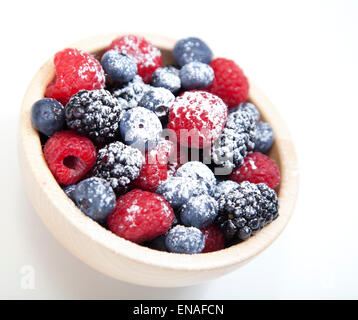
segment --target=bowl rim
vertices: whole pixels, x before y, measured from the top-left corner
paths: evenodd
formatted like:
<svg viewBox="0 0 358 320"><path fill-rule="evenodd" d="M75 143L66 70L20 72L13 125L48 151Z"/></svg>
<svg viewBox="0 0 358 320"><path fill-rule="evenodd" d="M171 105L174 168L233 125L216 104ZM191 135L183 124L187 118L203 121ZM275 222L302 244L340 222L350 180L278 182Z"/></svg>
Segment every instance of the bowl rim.
<svg viewBox="0 0 358 320"><path fill-rule="evenodd" d="M166 269L188 271L194 270L203 271L227 267L239 264L257 255L274 242L284 229L292 216L297 196L299 179L296 153L288 129L272 104L250 80L249 100L258 106L263 118L268 120L275 133L275 146L280 159L281 179L279 197L280 208L278 218L254 236L243 242L215 252L190 255L164 252L152 249L136 244L117 236L82 213L65 194L51 173L43 156L39 134L32 126L30 116L31 107L34 102L43 97L46 86L55 76L52 56L39 70L32 79L24 96L20 114L19 129L19 142L22 148L22 156L27 163L35 178L36 183L42 185L43 196L53 203L57 210L70 223L89 240L94 241L116 255L120 255L137 262ZM66 47L76 48L92 53L103 50L115 38L129 33L111 33L103 35L97 35L76 42ZM161 49L172 50L177 40L166 37L144 33L130 33L142 36Z"/></svg>

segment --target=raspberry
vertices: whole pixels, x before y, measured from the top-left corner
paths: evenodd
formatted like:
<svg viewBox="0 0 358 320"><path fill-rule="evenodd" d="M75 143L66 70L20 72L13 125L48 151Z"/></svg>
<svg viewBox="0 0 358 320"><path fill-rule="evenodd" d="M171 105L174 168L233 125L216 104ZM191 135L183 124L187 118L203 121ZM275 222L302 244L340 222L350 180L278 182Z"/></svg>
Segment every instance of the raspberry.
<svg viewBox="0 0 358 320"><path fill-rule="evenodd" d="M207 252L211 252L223 249L225 246L225 238L224 236L218 227L214 224L202 229L201 230L204 236L205 242L205 246L203 251L201 252L203 253Z"/></svg>
<svg viewBox="0 0 358 320"><path fill-rule="evenodd" d="M160 50L154 46L142 37L134 35L126 35L113 40L107 50L116 49L122 53L127 54L133 57L137 64L138 74L142 77L144 82L149 83L151 80L153 72L158 68L161 67L162 62L162 58Z"/></svg>
<svg viewBox="0 0 358 320"><path fill-rule="evenodd" d="M134 186L141 189L154 192L160 182L167 179L167 163L170 152L172 145L170 141L166 140L162 140L155 148L147 152L145 156L145 163L144 163L137 179L133 183Z"/></svg>
<svg viewBox="0 0 358 320"><path fill-rule="evenodd" d="M267 156L258 152L250 154L246 157L242 166L234 170L230 176L230 180L232 180L238 183L245 181L258 184L259 183L264 183L272 189L274 189L279 185L280 181L280 172L278 167L276 163L271 159Z"/></svg>
<svg viewBox="0 0 358 320"><path fill-rule="evenodd" d="M210 93L203 91L187 91L175 99L175 100L169 112L169 122L167 128L174 131L177 139L181 145L198 148L203 148L211 145L212 142L217 139L224 128L227 117L227 108L224 102L218 97Z"/></svg>
<svg viewBox="0 0 358 320"><path fill-rule="evenodd" d="M152 240L164 233L169 229L174 219L174 215L173 210L163 197L154 193L137 189L135 189L117 199L116 207L108 219L108 225L110 230L117 235L134 242L138 243Z"/></svg>
<svg viewBox="0 0 358 320"><path fill-rule="evenodd" d="M237 106L238 104L246 101L248 97L249 85L248 81L246 77L240 67L233 61L228 59L222 58L215 58L210 64L214 71L214 79L211 85L207 90L212 93L218 96L227 104L229 108Z"/></svg>
<svg viewBox="0 0 358 320"><path fill-rule="evenodd" d="M137 179L133 182L134 186L135 186L141 189L150 191L154 191L161 181L163 181L167 179L167 165L161 165L158 163L153 163L151 164L147 163L143 165L143 166Z"/></svg>
<svg viewBox="0 0 358 320"><path fill-rule="evenodd" d="M90 170L95 163L96 159L96 150L92 142L86 137L79 136L72 131L61 131L52 136L46 143L44 147L44 156L52 173L60 184L69 185L77 182Z"/></svg>
<svg viewBox="0 0 358 320"><path fill-rule="evenodd" d="M99 62L91 55L83 51L75 49L65 49L55 54L54 62L56 73L56 77L48 86L45 93L45 97L53 98L59 101L64 105L69 101L70 97L82 89L91 90L104 88L105 82L105 77L104 72Z"/></svg>

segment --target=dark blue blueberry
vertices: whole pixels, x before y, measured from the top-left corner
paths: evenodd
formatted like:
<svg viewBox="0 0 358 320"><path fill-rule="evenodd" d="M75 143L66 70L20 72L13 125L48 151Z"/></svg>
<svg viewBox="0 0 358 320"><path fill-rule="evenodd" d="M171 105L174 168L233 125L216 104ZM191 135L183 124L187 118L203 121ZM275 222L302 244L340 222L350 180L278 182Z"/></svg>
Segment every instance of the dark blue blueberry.
<svg viewBox="0 0 358 320"><path fill-rule="evenodd" d="M136 107L127 111L126 111L123 117L120 122L120 130L122 138L125 143L142 151L150 150L156 146L160 138L162 131L162 125L159 119L155 113L145 108L141 107Z"/></svg>
<svg viewBox="0 0 358 320"><path fill-rule="evenodd" d="M233 108L229 108L230 113L233 113L237 111L243 111L248 113L252 116L256 123L258 123L260 119L260 113L256 106L254 104L247 102L245 102L238 105L238 106Z"/></svg>
<svg viewBox="0 0 358 320"><path fill-rule="evenodd" d="M216 185L216 179L214 173L210 169L210 168L203 163L198 161L191 161L184 164L176 171L175 176L178 177L182 177L192 179L198 181L207 191L208 195L213 195L215 191Z"/></svg>
<svg viewBox="0 0 358 320"><path fill-rule="evenodd" d="M173 50L173 54L175 59L180 66L183 66L188 63L193 61L197 61L202 62L208 64L211 62L213 55L211 49L200 39L193 37L182 39L177 42Z"/></svg>
<svg viewBox="0 0 358 320"><path fill-rule="evenodd" d="M51 136L62 129L65 122L65 111L63 105L59 102L54 99L50 98L44 98L34 103L31 110L31 119L33 127L40 132L47 136Z"/></svg>
<svg viewBox="0 0 358 320"><path fill-rule="evenodd" d="M167 251L166 244L165 246L165 241L167 233L163 234L153 240L149 242L145 243L149 248L161 251Z"/></svg>
<svg viewBox="0 0 358 320"><path fill-rule="evenodd" d="M183 205L180 210L180 219L183 224L187 226L191 226L196 227L200 229L208 226L213 223L218 213L218 205L215 199L206 194L190 198L188 202Z"/></svg>
<svg viewBox="0 0 358 320"><path fill-rule="evenodd" d="M110 50L103 54L101 61L102 66L105 72L111 80L117 81L121 83L126 83L130 81L134 78L137 73L137 65L135 61L131 56L121 53L117 50Z"/></svg>
<svg viewBox="0 0 358 320"><path fill-rule="evenodd" d="M172 66L168 66L161 68L157 68L153 74L151 84L155 87L162 87L167 89L173 93L175 93L179 91L181 87L181 83L179 75L179 70L176 68Z"/></svg>
<svg viewBox="0 0 358 320"><path fill-rule="evenodd" d="M142 76L136 75L131 81L113 92L113 96L118 99L120 103L124 100L127 102L127 106L125 107L125 111L126 110L137 107L140 100L145 92L150 89L150 85L144 83L141 77Z"/></svg>
<svg viewBox="0 0 358 320"><path fill-rule="evenodd" d="M192 227L186 227L181 225L177 225L169 231L167 235L165 240L165 244L167 248L170 252L188 254L194 254L201 253L205 246L205 241L204 237L202 233L198 228Z"/></svg>
<svg viewBox="0 0 358 320"><path fill-rule="evenodd" d="M111 213L114 209L116 205L116 197L114 192L109 183L105 180L101 178L96 177L92 177L78 183L73 193L73 198L77 206L82 212L94 220L101 223L105 222L107 218Z"/></svg>
<svg viewBox="0 0 358 320"><path fill-rule="evenodd" d="M197 180L185 177L171 177L159 184L155 192L163 196L172 207L173 209L177 209L187 202L191 197L196 196L207 193L207 188L205 184L201 183Z"/></svg>
<svg viewBox="0 0 358 320"><path fill-rule="evenodd" d="M212 68L207 64L200 62L195 61L187 64L182 67L180 71L180 75L181 85L183 89L188 90L201 89L205 89L210 86L214 78L214 72Z"/></svg>
<svg viewBox="0 0 358 320"><path fill-rule="evenodd" d="M257 126L256 137L255 146L254 151L264 153L268 152L272 146L274 141L274 134L272 129L270 125L266 122L259 122Z"/></svg>
<svg viewBox="0 0 358 320"><path fill-rule="evenodd" d="M72 185L70 185L63 187L63 190L66 194L71 200L74 200L74 191L76 187L76 185L74 184Z"/></svg>
<svg viewBox="0 0 358 320"><path fill-rule="evenodd" d="M144 107L144 108L148 109L156 114L159 119L163 121L168 117L169 109L172 105L174 101L175 97L170 91L164 88L151 87L148 91L145 92L141 100L139 101L138 106Z"/></svg>

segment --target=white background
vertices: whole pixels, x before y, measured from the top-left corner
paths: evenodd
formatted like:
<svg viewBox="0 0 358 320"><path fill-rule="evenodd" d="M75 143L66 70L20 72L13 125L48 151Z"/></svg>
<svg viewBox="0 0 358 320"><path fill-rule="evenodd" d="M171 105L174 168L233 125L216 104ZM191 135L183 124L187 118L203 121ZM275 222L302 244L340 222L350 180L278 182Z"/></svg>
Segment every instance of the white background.
<svg viewBox="0 0 358 320"><path fill-rule="evenodd" d="M2 1L0 7L1 56L0 63L0 149L0 213L0 298L35 299L221 299L331 299L358 299L357 192L357 149L358 1L187 1L183 0L171 1L35 1ZM19 174L16 151L18 114L25 89L35 72L51 55L74 41L93 35L115 31L149 32L177 38L197 36L205 40L217 55L234 59L265 93L278 109L290 129L298 152L300 171L300 191L296 210L287 228L275 243L251 262L233 273L204 284L185 288L163 289L135 286L111 279L93 270L75 258L57 243L38 218L25 193ZM31 265L35 271L35 290L21 290L21 267Z"/></svg>

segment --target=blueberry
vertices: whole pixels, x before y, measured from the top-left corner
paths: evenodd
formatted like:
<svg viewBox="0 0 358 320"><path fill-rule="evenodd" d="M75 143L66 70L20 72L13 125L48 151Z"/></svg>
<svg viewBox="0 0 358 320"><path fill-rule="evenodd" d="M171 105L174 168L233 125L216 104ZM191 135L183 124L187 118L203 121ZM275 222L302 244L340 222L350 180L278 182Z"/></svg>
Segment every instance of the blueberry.
<svg viewBox="0 0 358 320"><path fill-rule="evenodd" d="M74 191L76 187L76 186L77 185L73 184L71 185L70 185L63 187L63 190L70 199L73 200L74 198Z"/></svg>
<svg viewBox="0 0 358 320"><path fill-rule="evenodd" d="M136 148L142 151L150 150L156 146L160 138L162 131L162 125L159 119L154 112L142 107L136 107L127 111L126 111L123 117L120 122L120 131L122 138L126 144Z"/></svg>
<svg viewBox="0 0 358 320"><path fill-rule="evenodd" d="M272 129L270 125L266 122L259 122L257 126L256 136L255 147L254 151L264 153L268 152L272 146L272 145L274 141L274 134Z"/></svg>
<svg viewBox="0 0 358 320"><path fill-rule="evenodd" d="M196 227L200 229L208 226L213 223L218 213L218 205L215 199L206 194L190 198L188 202L183 205L180 210L180 218L182 223L187 226L191 226Z"/></svg>
<svg viewBox="0 0 358 320"><path fill-rule="evenodd" d="M145 243L149 248L161 251L167 251L166 245L165 244L166 234L167 233L163 234L153 240L149 242Z"/></svg>
<svg viewBox="0 0 358 320"><path fill-rule="evenodd" d="M232 113L238 111L244 111L249 113L254 119L256 123L258 123L260 119L260 113L256 106L254 104L247 102L245 102L238 105L238 106L233 108L229 108L231 114Z"/></svg>
<svg viewBox="0 0 358 320"><path fill-rule="evenodd" d="M200 62L195 61L187 64L182 67L180 71L180 77L182 88L186 90L204 89L210 86L214 78L214 72L212 68L207 64Z"/></svg>
<svg viewBox="0 0 358 320"><path fill-rule="evenodd" d="M104 70L111 80L117 81L121 83L125 83L130 81L134 78L137 73L137 65L134 59L130 56L122 53L117 50L110 50L103 54L101 61L102 66Z"/></svg>
<svg viewBox="0 0 358 320"><path fill-rule="evenodd" d="M173 54L175 59L180 66L183 66L188 63L193 61L197 61L202 62L208 64L211 62L213 55L211 49L200 39L193 37L182 39L177 42L173 50Z"/></svg>
<svg viewBox="0 0 358 320"><path fill-rule="evenodd" d="M50 98L44 98L34 103L31 110L31 119L33 127L40 132L47 136L51 136L62 129L65 122L65 111L63 105L59 102L54 99Z"/></svg>
<svg viewBox="0 0 358 320"><path fill-rule="evenodd" d="M204 163L197 161L191 161L184 164L179 168L175 174L176 177L182 177L191 179L196 180L206 188L208 195L213 195L215 191L216 185L216 179L214 173Z"/></svg>
<svg viewBox="0 0 358 320"><path fill-rule="evenodd" d="M179 225L171 229L168 233L165 240L165 244L167 248L170 252L189 254L194 254L201 253L205 246L205 241L204 237L202 233L198 228L192 227L187 227Z"/></svg>
<svg viewBox="0 0 358 320"><path fill-rule="evenodd" d="M82 212L94 220L98 222L103 223L114 209L116 205L116 197L114 192L109 183L105 180L101 178L96 177L92 177L78 183L73 193L73 198L76 204Z"/></svg>
<svg viewBox="0 0 358 320"><path fill-rule="evenodd" d="M226 194L235 189L239 187L239 185L237 182L230 180L224 180L226 181L222 181L216 185L214 196L214 197L217 201L220 197L222 195Z"/></svg>
<svg viewBox="0 0 358 320"><path fill-rule="evenodd" d="M180 90L181 86L181 81L179 75L179 70L176 68L172 66L167 66L165 67L156 69L152 76L152 80L151 82L154 87L162 87L167 89L173 93L177 93Z"/></svg>
<svg viewBox="0 0 358 320"><path fill-rule="evenodd" d="M167 118L169 112L169 108L170 108L174 101L175 97L170 91L164 88L160 88L152 87L145 93L137 105L145 108L150 110L156 114L159 119L163 121Z"/></svg>
<svg viewBox="0 0 358 320"><path fill-rule="evenodd" d="M171 177L166 180L160 183L155 192L163 196L172 207L173 209L177 209L187 202L191 197L196 196L207 193L207 189L204 184L202 184L197 181L190 178L182 177Z"/></svg>

